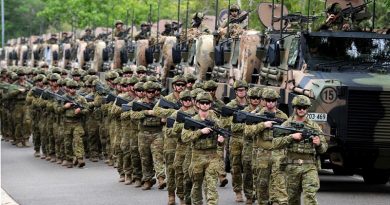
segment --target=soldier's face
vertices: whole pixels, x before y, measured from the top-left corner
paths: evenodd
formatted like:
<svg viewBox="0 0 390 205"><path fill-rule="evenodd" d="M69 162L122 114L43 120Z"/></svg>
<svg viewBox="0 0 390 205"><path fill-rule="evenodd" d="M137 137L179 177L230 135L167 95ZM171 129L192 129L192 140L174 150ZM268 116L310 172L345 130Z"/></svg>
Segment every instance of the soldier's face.
<svg viewBox="0 0 390 205"><path fill-rule="evenodd" d="M74 87L68 87L68 91L70 95L75 95L76 93L76 88Z"/></svg>
<svg viewBox="0 0 390 205"><path fill-rule="evenodd" d="M186 85L184 82L179 82L173 85L175 92L179 92L179 93L183 91L185 89Z"/></svg>
<svg viewBox="0 0 390 205"><path fill-rule="evenodd" d="M266 104L265 104L268 110L269 109L270 110L275 108L277 103L277 100L275 99L265 99Z"/></svg>
<svg viewBox="0 0 390 205"><path fill-rule="evenodd" d="M308 111L308 107L306 106L297 106L293 109L295 109L295 114L299 117L305 117Z"/></svg>
<svg viewBox="0 0 390 205"><path fill-rule="evenodd" d="M202 101L204 102L200 101L202 102L197 102L197 106L200 110L204 111L208 111L211 107L211 102L209 101Z"/></svg>
<svg viewBox="0 0 390 205"><path fill-rule="evenodd" d="M261 98L257 96L252 96L254 97L250 97L250 102L252 106L258 106L260 104Z"/></svg>
<svg viewBox="0 0 390 205"><path fill-rule="evenodd" d="M247 91L247 89L245 88L238 88L237 87L236 92L237 97L242 98L246 97Z"/></svg>
<svg viewBox="0 0 390 205"><path fill-rule="evenodd" d="M186 97L180 100L180 101L184 108L185 106L187 108L192 106L193 105L192 100L192 98L190 97Z"/></svg>
<svg viewBox="0 0 390 205"><path fill-rule="evenodd" d="M237 17L238 13L238 11L236 10L231 10L230 12L231 16L236 17Z"/></svg>
<svg viewBox="0 0 390 205"><path fill-rule="evenodd" d="M123 24L117 24L116 27L117 29L121 29L123 26Z"/></svg>
<svg viewBox="0 0 390 205"><path fill-rule="evenodd" d="M156 91L154 90L147 90L146 93L146 97L150 100L151 100L155 97Z"/></svg>
<svg viewBox="0 0 390 205"><path fill-rule="evenodd" d="M137 96L137 97L142 98L146 95L145 94L143 91L139 91L138 89L138 91L136 90L135 92Z"/></svg>

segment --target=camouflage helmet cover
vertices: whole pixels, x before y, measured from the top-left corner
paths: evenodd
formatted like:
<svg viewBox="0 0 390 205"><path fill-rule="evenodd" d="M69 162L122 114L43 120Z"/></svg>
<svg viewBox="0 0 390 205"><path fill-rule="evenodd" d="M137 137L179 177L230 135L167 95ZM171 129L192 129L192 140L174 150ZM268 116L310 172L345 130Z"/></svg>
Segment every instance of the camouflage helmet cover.
<svg viewBox="0 0 390 205"><path fill-rule="evenodd" d="M279 99L280 97L279 93L272 89L265 89L262 94L262 98L267 99Z"/></svg>
<svg viewBox="0 0 390 205"><path fill-rule="evenodd" d="M191 91L191 96L192 98L196 98L199 93L204 92L206 92L201 88L196 88Z"/></svg>
<svg viewBox="0 0 390 205"><path fill-rule="evenodd" d="M212 89L216 89L218 87L217 83L213 80L208 80L210 81L206 81L203 86L204 91L205 90Z"/></svg>
<svg viewBox="0 0 390 205"><path fill-rule="evenodd" d="M302 95L298 95L294 97L292 101L292 103L293 107L298 106L311 106L311 102L309 98L306 96Z"/></svg>
<svg viewBox="0 0 390 205"><path fill-rule="evenodd" d="M235 4L232 4L230 7L229 11L230 9L230 11L235 10L239 11L240 9L239 5Z"/></svg>
<svg viewBox="0 0 390 205"><path fill-rule="evenodd" d="M197 79L196 76L190 73L188 73L184 75L185 78L187 82L190 81L195 81Z"/></svg>
<svg viewBox="0 0 390 205"><path fill-rule="evenodd" d="M74 80L69 80L66 82L66 86L69 87L78 87L79 86L78 83Z"/></svg>
<svg viewBox="0 0 390 205"><path fill-rule="evenodd" d="M61 69L58 67L53 67L51 70L52 73L56 73L61 74Z"/></svg>
<svg viewBox="0 0 390 205"><path fill-rule="evenodd" d="M199 101L207 101L212 102L213 100L211 95L207 92L200 92L202 93L197 94L196 100Z"/></svg>
<svg viewBox="0 0 390 205"><path fill-rule="evenodd" d="M261 95L259 91L259 88L257 87L253 87L249 89L248 92L248 96L251 97L261 97Z"/></svg>
<svg viewBox="0 0 390 205"><path fill-rule="evenodd" d="M181 92L179 96L181 100L182 99L185 98L192 97L191 92L191 91L186 90L182 92Z"/></svg>
<svg viewBox="0 0 390 205"><path fill-rule="evenodd" d="M35 76L33 79L34 82L40 81L44 81L42 80L46 77L42 74L38 74L40 75Z"/></svg>
<svg viewBox="0 0 390 205"><path fill-rule="evenodd" d="M143 86L144 90L155 90L156 88L156 86L154 82L150 81L149 81L145 83L144 84Z"/></svg>
<svg viewBox="0 0 390 205"><path fill-rule="evenodd" d="M139 82L137 81L139 81L137 77L133 76L130 78L129 84L130 83L131 84L135 84Z"/></svg>
<svg viewBox="0 0 390 205"><path fill-rule="evenodd" d="M147 79L147 81L158 82L157 78L154 76L148 76Z"/></svg>
<svg viewBox="0 0 390 205"><path fill-rule="evenodd" d="M192 87L194 89L198 88L203 90L204 84L201 82L195 82Z"/></svg>
<svg viewBox="0 0 390 205"><path fill-rule="evenodd" d="M116 20L115 22L115 26L119 24L123 24L121 25L125 24L120 20Z"/></svg>
<svg viewBox="0 0 390 205"><path fill-rule="evenodd" d="M137 90L144 90L143 85L145 84L142 82L138 82L134 85L134 89Z"/></svg>
<svg viewBox="0 0 390 205"><path fill-rule="evenodd" d="M173 84L175 84L179 82L183 82L186 83L186 80L184 76L180 75L175 75L177 76L174 76L172 83Z"/></svg>
<svg viewBox="0 0 390 205"><path fill-rule="evenodd" d="M58 73L54 73L50 75L49 80L52 81L56 81L60 79L61 77Z"/></svg>
<svg viewBox="0 0 390 205"><path fill-rule="evenodd" d="M248 83L244 80L238 80L236 81L235 81L233 85L234 89L241 88L241 87L248 88Z"/></svg>
<svg viewBox="0 0 390 205"><path fill-rule="evenodd" d="M141 71L145 71L146 73L147 70L145 66L139 65L141 66L138 66L136 70L137 72Z"/></svg>

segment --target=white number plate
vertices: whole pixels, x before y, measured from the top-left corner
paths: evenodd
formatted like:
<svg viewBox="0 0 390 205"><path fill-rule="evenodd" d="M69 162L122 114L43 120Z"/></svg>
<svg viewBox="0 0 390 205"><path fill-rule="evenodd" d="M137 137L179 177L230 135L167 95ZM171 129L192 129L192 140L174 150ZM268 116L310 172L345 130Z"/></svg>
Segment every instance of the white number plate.
<svg viewBox="0 0 390 205"><path fill-rule="evenodd" d="M326 123L327 119L327 113L308 113L308 115L307 115L310 120L317 121L325 121Z"/></svg>

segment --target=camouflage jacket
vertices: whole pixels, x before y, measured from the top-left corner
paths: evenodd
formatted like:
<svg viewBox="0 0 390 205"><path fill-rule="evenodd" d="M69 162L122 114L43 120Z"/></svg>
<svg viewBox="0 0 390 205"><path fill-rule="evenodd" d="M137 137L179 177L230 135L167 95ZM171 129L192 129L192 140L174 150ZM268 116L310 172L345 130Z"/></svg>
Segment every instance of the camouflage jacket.
<svg viewBox="0 0 390 205"><path fill-rule="evenodd" d="M155 115L161 118L166 118L171 115L177 110L173 109L166 109L159 107L159 105L160 101L158 101L154 107L153 109L155 113ZM178 103L179 99L176 99L176 98L173 93L171 93L163 98L166 100L174 103Z"/></svg>
<svg viewBox="0 0 390 205"><path fill-rule="evenodd" d="M191 142L195 143L203 134L201 132L201 130L188 130L184 128L183 127L181 135L181 139L184 143L193 141ZM207 117L206 119L214 122L216 127L221 127L221 122L213 111L209 110L208 112L209 112ZM199 114L197 114L191 118L198 121L205 121L203 120L202 120Z"/></svg>

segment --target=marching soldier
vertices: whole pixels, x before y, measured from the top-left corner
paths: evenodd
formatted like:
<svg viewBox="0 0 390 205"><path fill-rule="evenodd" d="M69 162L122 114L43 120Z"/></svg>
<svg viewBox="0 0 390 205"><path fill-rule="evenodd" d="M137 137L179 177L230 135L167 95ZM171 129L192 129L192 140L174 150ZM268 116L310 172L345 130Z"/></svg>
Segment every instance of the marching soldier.
<svg viewBox="0 0 390 205"><path fill-rule="evenodd" d="M310 136L312 140L302 139L302 133L296 133L273 139L272 146L274 149L287 147L287 153L286 160L281 163L286 163L287 184L288 204L293 205L300 204L301 192L303 192L304 204L318 204L316 197L316 194L320 186L318 174L318 170L320 169L320 162L317 154L322 154L326 152L328 145L323 135L319 134L315 136ZM293 97L292 104L294 108L293 116L289 117L281 126L292 126L292 124L303 124L304 128L312 129L320 133L322 133L320 126L313 121L307 118L308 109L311 105L311 101L308 97L301 95Z"/></svg>

